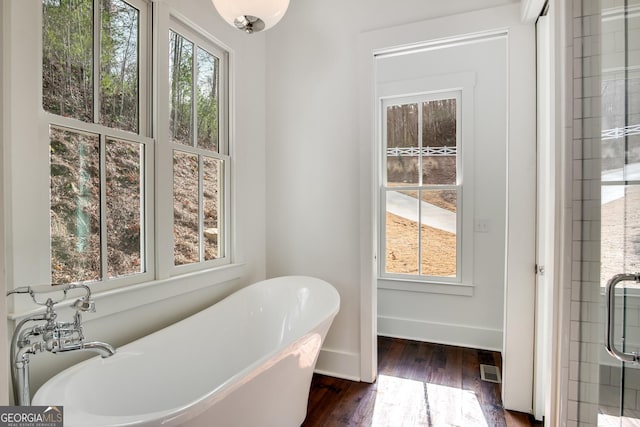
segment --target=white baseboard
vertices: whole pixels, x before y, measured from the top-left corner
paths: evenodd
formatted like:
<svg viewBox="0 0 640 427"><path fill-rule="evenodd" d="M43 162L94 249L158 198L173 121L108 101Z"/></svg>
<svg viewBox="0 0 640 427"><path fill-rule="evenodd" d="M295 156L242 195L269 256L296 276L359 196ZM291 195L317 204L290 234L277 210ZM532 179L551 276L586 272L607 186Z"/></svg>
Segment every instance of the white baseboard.
<svg viewBox="0 0 640 427"><path fill-rule="evenodd" d="M411 319L407 319L379 316L377 322L379 335L400 338L443 344L459 346L495 351L502 351L503 330L481 328L473 326L441 323L424 321Z"/></svg>
<svg viewBox="0 0 640 427"><path fill-rule="evenodd" d="M315 370L316 373L354 381L360 381L360 361L359 354L330 349L322 348L319 355Z"/></svg>

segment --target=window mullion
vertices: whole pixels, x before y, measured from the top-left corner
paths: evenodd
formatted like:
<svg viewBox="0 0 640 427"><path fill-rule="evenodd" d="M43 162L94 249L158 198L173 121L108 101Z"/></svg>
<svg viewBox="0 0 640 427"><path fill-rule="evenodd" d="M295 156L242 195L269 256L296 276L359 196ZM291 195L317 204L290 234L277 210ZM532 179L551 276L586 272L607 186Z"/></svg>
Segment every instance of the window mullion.
<svg viewBox="0 0 640 427"><path fill-rule="evenodd" d="M102 134L100 135L99 156L100 194L100 252L101 274L101 280L106 281L108 277L108 257L107 226L107 213L106 168L106 136Z"/></svg>
<svg viewBox="0 0 640 427"><path fill-rule="evenodd" d="M418 118L418 144L419 148L418 163L418 178L419 188L422 188L423 180L423 161L422 150L423 146L422 123L422 102L417 102ZM422 268L422 216L422 205L421 200L422 194L421 190L417 190L418 216L417 220L418 232L418 274L420 277L423 273Z"/></svg>
<svg viewBox="0 0 640 427"><path fill-rule="evenodd" d="M62 127L83 133L99 134L108 131L110 137L148 145L154 143L153 139L145 136L118 129L108 128L100 124L85 122L69 117L57 116L53 114L46 113L48 123L52 124L58 127Z"/></svg>
<svg viewBox="0 0 640 427"><path fill-rule="evenodd" d="M456 224L457 228L456 233L456 245L457 249L456 254L457 277L462 277L462 214L462 185L456 185Z"/></svg>
<svg viewBox="0 0 640 427"><path fill-rule="evenodd" d="M219 131L218 135L218 153L228 156L230 155L229 138L229 126L224 125L224 123L228 123L228 108L229 104L228 97L228 86L229 80L227 74L227 65L228 55L222 53L219 57L218 82L218 127Z"/></svg>
<svg viewBox="0 0 640 427"><path fill-rule="evenodd" d="M94 37L93 44L93 71L92 75L93 79L93 119L94 123L100 123L100 72L101 42L102 25L101 24L101 8L99 0L94 0L93 5L93 33Z"/></svg>
<svg viewBox="0 0 640 427"><path fill-rule="evenodd" d="M198 157L198 236L199 258L200 263L205 260L204 252L205 248L204 243L204 156L200 155Z"/></svg>
<svg viewBox="0 0 640 427"><path fill-rule="evenodd" d="M149 177L147 166L149 149L147 145L142 145L142 154L140 160L140 177L141 181L140 190L140 228L141 232L140 239L140 253L143 274L149 272L149 265L151 264L147 258L148 254L148 247L154 247L150 243L150 233L152 233L150 229L148 229L150 222L147 216L149 214L147 204L148 206L147 200L149 196L148 188L149 188L147 177Z"/></svg>
<svg viewBox="0 0 640 427"><path fill-rule="evenodd" d="M423 186L423 137L422 133L423 126L422 107L422 103L418 101L417 105L418 123L418 145L419 149L418 160L418 182L419 186Z"/></svg>
<svg viewBox="0 0 640 427"><path fill-rule="evenodd" d="M218 199L217 203L218 209L218 230L219 234L218 241L218 248L222 247L224 251L223 253L223 257L227 257L231 255L229 239L226 237L230 235L229 231L230 217L230 201L228 188L228 184L230 180L229 165L227 161L221 161L222 173L218 169ZM219 242L223 242L222 246Z"/></svg>
<svg viewBox="0 0 640 427"><path fill-rule="evenodd" d="M138 133L147 136L156 136L151 127L153 121L151 117L153 110L153 97L152 76L150 72L152 68L153 58L153 38L152 34L153 26L153 7L151 3L139 7L138 33L139 41L137 50L139 59L138 68L138 81L139 85L138 100ZM147 46L151 47L145 51L141 48Z"/></svg>
<svg viewBox="0 0 640 427"><path fill-rule="evenodd" d="M204 174L203 170L204 166L203 156L198 154L198 219L198 250L199 262L204 261L204 210ZM198 76L198 65L197 58L199 46L194 42L193 46L192 63L192 112L193 124L192 122L193 147L198 147L198 110L197 106L198 102L197 84Z"/></svg>
<svg viewBox="0 0 640 427"><path fill-rule="evenodd" d="M197 104L197 96L198 98L197 89L198 70L197 65L197 53L199 48L195 41L193 45L192 64L192 106L192 133L193 137L192 146L197 148L198 144L198 127Z"/></svg>

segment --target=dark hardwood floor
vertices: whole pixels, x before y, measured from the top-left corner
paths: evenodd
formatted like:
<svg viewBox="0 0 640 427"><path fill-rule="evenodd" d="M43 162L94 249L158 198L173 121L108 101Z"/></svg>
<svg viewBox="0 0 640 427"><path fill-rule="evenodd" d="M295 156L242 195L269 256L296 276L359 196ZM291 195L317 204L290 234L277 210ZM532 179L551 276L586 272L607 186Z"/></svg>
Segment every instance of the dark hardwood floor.
<svg viewBox="0 0 640 427"><path fill-rule="evenodd" d="M501 366L500 353L383 337L378 338L378 380L373 384L344 380L317 374L313 376L306 419L302 427L365 426L388 427L443 426L479 427L510 426L532 426L543 425L533 421L528 415L504 410L501 401L501 384L481 381L479 364Z"/></svg>

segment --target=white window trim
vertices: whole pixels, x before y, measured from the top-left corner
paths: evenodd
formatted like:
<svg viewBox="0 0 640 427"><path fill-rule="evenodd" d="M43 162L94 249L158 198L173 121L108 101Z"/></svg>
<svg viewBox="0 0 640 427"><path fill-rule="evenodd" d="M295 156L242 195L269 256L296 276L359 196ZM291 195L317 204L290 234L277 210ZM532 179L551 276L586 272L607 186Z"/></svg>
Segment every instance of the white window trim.
<svg viewBox="0 0 640 427"><path fill-rule="evenodd" d="M158 91L162 94L157 105L159 117L169 117L169 91L168 78L169 30L176 32L194 44L194 55L198 46L217 57L220 62L220 81L219 140L218 153L192 146L170 142L168 132L168 120L158 120L158 133L162 135L159 149L165 156L169 156L167 164L170 165L170 187L171 191L170 204L170 236L166 236L170 242L171 254L169 264L165 264L164 271L160 277L175 276L228 265L233 263L232 227L233 221L231 192L232 184L232 150L230 110L230 81L231 70L230 51L214 37L195 25L189 23L183 16L173 13L169 17L168 24L163 34L158 34L159 50L167 53L160 63L164 64L164 70L160 65L157 74L158 82L167 82L165 86L158 84ZM221 232L224 249L224 257L182 265L174 265L173 206L173 151L179 151L198 155L199 163L201 163L201 156L222 160L224 164L222 192L222 210L223 226ZM160 49L162 43L166 43L166 47Z"/></svg>
<svg viewBox="0 0 640 427"><path fill-rule="evenodd" d="M234 206L235 199L232 193L235 177L233 165L234 141L234 53L231 48L162 2L133 0L148 5L149 36L153 43L145 58L152 71L144 86L147 99L156 100L148 104L149 112L146 129L140 125L140 130L151 143L146 154L155 158L154 168L146 170L148 190L155 198L152 204L147 200L148 247L156 255L147 259L149 269L155 270L149 280L137 280L139 276L126 277L110 282L90 282L94 299L109 302L90 318L95 319L214 286L233 286L236 280L248 274L247 265L235 260ZM168 86L161 90L159 81L168 81L168 35L171 15L227 52L227 108L228 156L226 205L229 210L227 237L229 263L221 266L204 265L194 272L181 271L178 275L170 274L173 266L172 225L172 198L166 195L167 189L172 189L172 173L162 173L162 169L172 171L171 157L161 153L168 144L157 144L157 140L167 141L165 131ZM22 50L42 52L42 7L40 2L11 2L7 15L25 22L35 17L35 31L23 33L19 44L10 40L18 27L10 26L2 30L7 36L4 40L13 63L7 61L5 79L12 91L6 94L12 103L12 115L6 122L7 135L6 182L9 205L7 242L17 242L8 254L7 280L11 288L19 286L49 284L51 275L49 223L49 154L42 146L48 147L49 139L48 127L52 124L95 132L94 124L57 116L54 122L42 108L41 76L42 68L42 54L23 55ZM29 298L8 298L8 320L20 319L38 310ZM142 137L135 134L114 129L109 131L110 136L131 140ZM20 195L26 188L28 195ZM24 168L28 161L30 168Z"/></svg>
<svg viewBox="0 0 640 427"><path fill-rule="evenodd" d="M460 283L461 271L461 245L462 239L461 231L463 183L463 170L462 166L463 153L461 137L461 91L448 91L430 92L418 95L381 98L381 131L380 158L381 162L380 171L381 180L380 185L380 225L379 230L380 236L378 240L380 244L379 253L385 255L380 257L379 268L379 275L380 279L397 280L410 280L424 282ZM452 190L456 190L456 276L452 277L440 276L432 276L425 274L406 274L386 272L386 205L386 196L388 192L408 190L413 191L422 190L426 191L435 190ZM386 112L389 106L395 105L418 104L418 140L421 145L422 127L422 103L441 99L456 99L456 183L449 185L430 185L422 183L418 183L405 186L395 186L390 188L387 184L386 152L388 148L385 143L387 131ZM418 228L418 266L421 271L422 249L422 233L420 220ZM421 203L416 199L419 216L421 216Z"/></svg>
<svg viewBox="0 0 640 427"><path fill-rule="evenodd" d="M473 228L474 166L474 117L473 113L474 101L475 73L466 72L408 80L378 83L375 88L375 117L378 122L375 128L376 183L379 189L374 196L378 250L377 288L382 289L473 296L473 256L474 234ZM385 253L383 240L386 214L381 187L386 173L383 156L384 136L384 125L382 121L382 100L394 98L408 99L417 95L422 99L427 94L433 94L435 98L442 94L449 94L455 92L460 93L460 109L458 150L462 153L458 166L459 183L464 173L465 181L458 199L458 221L457 225L459 246L458 253L458 271L459 277L454 280L448 280L443 277L383 274ZM386 53L377 54L375 59L386 57ZM398 55L392 52L387 55Z"/></svg>
<svg viewBox="0 0 640 427"><path fill-rule="evenodd" d="M162 3L154 3L154 72L154 90L156 101L154 115L154 130L158 140L164 142L156 146L156 187L158 193L162 193L164 197L156 197L156 280L164 280L202 273L207 273L216 277L224 277L224 270L240 271L237 267L243 265L237 263L235 253L235 199L233 195L235 176L234 143L235 139L233 105L235 57L233 50L219 39L178 12ZM224 178L226 182L224 197L225 221L224 225L225 241L225 258L180 266L174 266L173 207L173 149L179 145L169 143L167 120L169 113L169 31L172 29L208 47L213 46L210 51L226 61L225 88L221 88L221 101L224 105L220 120L225 120L226 124L225 128L221 129L220 138L224 138L226 133L227 147L220 155L225 161ZM165 174L160 171L170 171Z"/></svg>
<svg viewBox="0 0 640 427"><path fill-rule="evenodd" d="M100 279L82 283L92 286L97 286L96 291L108 290L154 280L155 274L155 265L153 261L153 252L155 236L154 209L155 202L154 183L154 175L155 141L150 137L152 131L149 125L151 121L149 113L153 107L149 89L152 72L149 61L153 50L151 39L152 5L143 0L124 0L139 11L138 91L138 133L112 128L99 123L100 107L100 93L98 84L94 84L93 91L93 122L88 122L43 111L47 126L61 127L72 132L93 134L99 137L100 169L101 188L100 193L100 210L101 216L100 239L101 275ZM104 185L105 157L105 145L108 138L141 144L143 148L142 157L142 178L140 214L143 225L141 232L141 260L146 271L110 278L107 273L107 249L106 228L103 223L106 219L106 207L104 203L106 192ZM100 81L100 55L101 17L99 8L94 8L93 21L94 27L93 82ZM39 106L42 110L42 101Z"/></svg>

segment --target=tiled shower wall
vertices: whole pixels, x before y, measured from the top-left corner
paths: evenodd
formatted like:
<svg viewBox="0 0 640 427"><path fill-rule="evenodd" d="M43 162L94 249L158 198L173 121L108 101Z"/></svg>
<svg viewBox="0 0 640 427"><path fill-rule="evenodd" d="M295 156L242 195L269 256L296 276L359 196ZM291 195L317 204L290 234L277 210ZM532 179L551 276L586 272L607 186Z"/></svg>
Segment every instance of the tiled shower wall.
<svg viewBox="0 0 640 427"><path fill-rule="evenodd" d="M580 421L586 419L586 409L580 401L581 392L590 387L580 374L581 366L583 371L589 367L583 356L581 338L582 332L586 330L587 325L581 325L581 305L583 297L581 277L588 274L589 264L582 261L583 230L586 226L590 226L591 222L585 222L582 215L582 193L583 181L582 166L584 155L582 135L583 107L582 87L583 65L583 45L582 22L585 18L582 13L582 0L573 0L568 3L565 23L566 33L566 79L565 84L566 94L565 139L567 146L567 181L569 191L566 198L567 204L564 208L566 217L572 219L568 231L572 244L566 251L571 254L570 289L564 289L563 309L563 313L569 313L569 317L564 319L562 336L569 336L569 360L564 359L561 373L563 381L568 378L568 390L560 390L560 409L564 413L561 419L569 427L577 427ZM595 425L595 417L589 424ZM565 339L562 344L566 345Z"/></svg>
<svg viewBox="0 0 640 427"><path fill-rule="evenodd" d="M599 306L601 302L600 281L600 144L600 57L599 53L600 21L600 2L596 0L573 0L570 29L570 45L572 80L569 89L572 102L572 161L572 212L573 216L572 275L571 283L569 373L567 416L568 426L597 426L599 394L599 361L603 340L602 335L603 328Z"/></svg>

